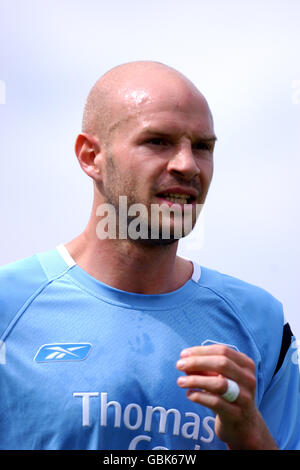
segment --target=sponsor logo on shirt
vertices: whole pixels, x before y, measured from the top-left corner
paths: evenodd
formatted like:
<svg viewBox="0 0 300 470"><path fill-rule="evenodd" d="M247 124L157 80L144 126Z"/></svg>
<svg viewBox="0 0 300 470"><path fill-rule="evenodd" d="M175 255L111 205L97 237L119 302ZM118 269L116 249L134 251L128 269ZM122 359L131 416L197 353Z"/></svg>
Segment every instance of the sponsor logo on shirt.
<svg viewBox="0 0 300 470"><path fill-rule="evenodd" d="M128 450L139 450L145 448L168 450L169 448L161 445L157 445L161 440L170 445L172 441L172 436L186 440L187 449L193 447L193 450L198 450L209 446L216 437L214 429L215 423L215 417L210 415L202 416L194 412L185 412L176 408L172 408L168 409L160 405L155 406L135 403L134 402L126 404L116 400L109 401L108 396L108 392L74 392L72 396L77 398L79 407L81 401L81 423L82 427L90 427L97 423L102 427L119 430L125 428L133 432L132 438L128 444ZM169 436L164 439L164 435Z"/></svg>
<svg viewBox="0 0 300 470"><path fill-rule="evenodd" d="M54 343L50 344L46 344L41 346L37 352L34 358L34 362L43 362L80 361L86 359L90 351L92 345L89 343Z"/></svg>

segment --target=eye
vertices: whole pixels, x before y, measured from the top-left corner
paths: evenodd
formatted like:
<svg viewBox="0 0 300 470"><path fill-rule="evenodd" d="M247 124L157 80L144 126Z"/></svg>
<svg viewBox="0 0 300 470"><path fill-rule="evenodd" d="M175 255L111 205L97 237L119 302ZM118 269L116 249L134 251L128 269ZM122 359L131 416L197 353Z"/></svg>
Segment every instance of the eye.
<svg viewBox="0 0 300 470"><path fill-rule="evenodd" d="M201 141L196 143L193 146L194 149L197 150L201 150L210 151L212 150L211 146L212 148L211 144L210 144L206 142Z"/></svg>
<svg viewBox="0 0 300 470"><path fill-rule="evenodd" d="M168 144L168 142L163 138L157 137L146 140L146 143L149 144L157 146L167 146Z"/></svg>

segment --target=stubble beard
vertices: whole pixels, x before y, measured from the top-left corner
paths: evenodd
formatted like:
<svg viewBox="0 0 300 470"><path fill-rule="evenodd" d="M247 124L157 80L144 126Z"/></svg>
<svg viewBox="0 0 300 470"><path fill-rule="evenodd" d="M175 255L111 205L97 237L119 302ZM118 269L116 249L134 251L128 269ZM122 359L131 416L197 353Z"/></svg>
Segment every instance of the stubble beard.
<svg viewBox="0 0 300 470"><path fill-rule="evenodd" d="M160 247L172 245L178 242L179 238L175 236L174 221L170 228L168 237L165 236L165 233L162 228L162 221L160 218L160 223L155 237L153 237L151 223L151 203L146 203L140 200L137 196L134 188L137 186L134 181L130 176L121 177L116 166L112 155L108 153L106 160L106 177L102 189L103 190L106 203L110 204L115 208L116 216L116 229L117 239L123 238L120 234L119 218L120 208L119 200L120 196L126 196L127 200L127 208L135 204L143 204L147 209L148 216L147 220L143 220L144 228L144 233L147 232L148 236L134 239L129 236L128 235L127 240L135 244L139 244L146 247ZM127 235L129 232L128 228L135 217L127 214Z"/></svg>

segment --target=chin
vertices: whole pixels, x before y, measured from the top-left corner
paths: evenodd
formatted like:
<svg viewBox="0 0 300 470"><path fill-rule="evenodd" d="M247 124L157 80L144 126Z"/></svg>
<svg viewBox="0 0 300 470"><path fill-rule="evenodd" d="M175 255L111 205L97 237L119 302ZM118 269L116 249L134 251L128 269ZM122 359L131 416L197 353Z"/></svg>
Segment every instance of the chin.
<svg viewBox="0 0 300 470"><path fill-rule="evenodd" d="M174 227L170 227L168 231L166 228L159 227L155 230L148 225L146 231L144 231L144 235L137 238L131 238L129 235L129 239L134 242L142 244L146 246L164 246L173 244L178 242L182 238L186 237L192 230L184 231L183 227L177 227L176 231Z"/></svg>
<svg viewBox="0 0 300 470"><path fill-rule="evenodd" d="M132 241L143 246L148 247L168 246L173 245L171 244L177 243L179 239L175 238L165 239L166 238L156 239L151 238L147 239L139 238L140 239L132 240Z"/></svg>

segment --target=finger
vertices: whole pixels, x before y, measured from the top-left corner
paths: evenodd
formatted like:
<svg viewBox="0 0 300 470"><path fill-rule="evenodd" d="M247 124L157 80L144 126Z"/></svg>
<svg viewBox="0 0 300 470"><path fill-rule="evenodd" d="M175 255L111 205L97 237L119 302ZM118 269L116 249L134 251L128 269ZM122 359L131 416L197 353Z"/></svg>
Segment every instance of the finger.
<svg viewBox="0 0 300 470"><path fill-rule="evenodd" d="M247 369L241 367L227 357L221 356L190 356L179 360L176 364L177 369L190 375L199 375L203 372L207 371L222 375L235 381L239 384L242 384L252 389L256 384L256 380L254 374Z"/></svg>
<svg viewBox="0 0 300 470"><path fill-rule="evenodd" d="M232 402L230 402L224 398L223 394L227 391L227 387L224 393L224 390L222 382L216 382L206 383L202 382L201 387L199 381L191 381L188 382L188 387L180 385L180 380L178 384L181 388L187 388L187 392L186 395L188 399L192 401L208 407L218 414L230 413L234 409L239 408L240 412L243 413L254 405L254 397L253 393L244 387L240 388L238 397ZM231 419L231 415L227 416Z"/></svg>
<svg viewBox="0 0 300 470"><path fill-rule="evenodd" d="M194 389L189 389L186 393L186 397L191 401L211 409L215 414L221 414L230 417L230 420L234 420L240 412L240 408L237 404L237 401L233 403L230 403L223 399L221 395Z"/></svg>
<svg viewBox="0 0 300 470"><path fill-rule="evenodd" d="M254 371L255 369L255 365L254 361L245 354L239 351L237 351L230 347L225 345L219 344L204 346L196 346L182 350L180 354L181 358L189 357L195 355L201 356L214 355L222 355L229 358L233 361L240 365L240 367L245 367L249 368Z"/></svg>
<svg viewBox="0 0 300 470"><path fill-rule="evenodd" d="M226 378L221 375L208 377L210 376L192 375L187 376L181 376L177 379L177 383L181 388L200 389L210 393L222 395L227 391L228 383Z"/></svg>

